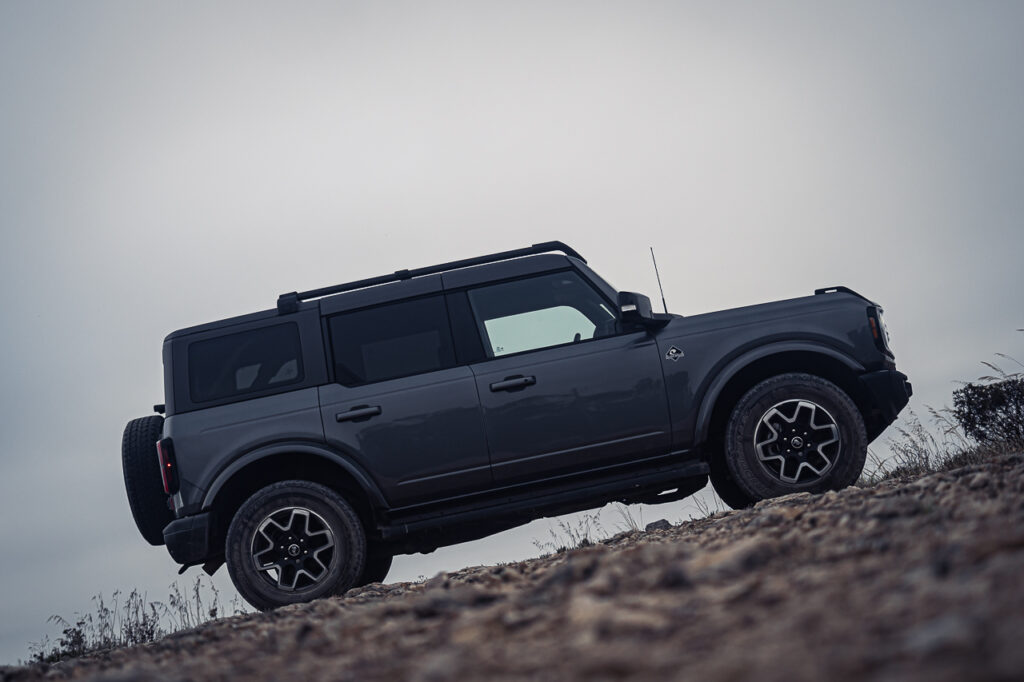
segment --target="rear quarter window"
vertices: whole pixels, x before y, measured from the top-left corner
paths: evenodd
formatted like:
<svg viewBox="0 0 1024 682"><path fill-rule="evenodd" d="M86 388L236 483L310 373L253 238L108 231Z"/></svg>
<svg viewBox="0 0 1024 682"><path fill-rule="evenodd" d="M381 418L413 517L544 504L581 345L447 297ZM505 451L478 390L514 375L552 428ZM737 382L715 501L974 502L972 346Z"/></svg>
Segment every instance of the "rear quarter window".
<svg viewBox="0 0 1024 682"><path fill-rule="evenodd" d="M296 323L286 323L195 342L188 347L189 392L192 402L198 403L260 393L302 382L304 376L299 332Z"/></svg>

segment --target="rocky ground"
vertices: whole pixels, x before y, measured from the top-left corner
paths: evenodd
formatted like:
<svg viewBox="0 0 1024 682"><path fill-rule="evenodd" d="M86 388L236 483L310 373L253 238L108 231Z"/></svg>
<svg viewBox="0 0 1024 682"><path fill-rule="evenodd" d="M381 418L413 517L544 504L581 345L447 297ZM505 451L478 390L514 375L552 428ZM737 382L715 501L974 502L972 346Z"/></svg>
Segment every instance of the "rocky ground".
<svg viewBox="0 0 1024 682"><path fill-rule="evenodd" d="M429 680L581 679L806 680L1024 680L1024 456L1016 455L902 483L888 482L869 489L852 488L819 496L795 495L663 529L621 534L600 544L514 564L471 568L434 577L425 583L374 584L328 600L218 621L146 645L111 651L53 665L0 669L2 680L64 679Z"/></svg>

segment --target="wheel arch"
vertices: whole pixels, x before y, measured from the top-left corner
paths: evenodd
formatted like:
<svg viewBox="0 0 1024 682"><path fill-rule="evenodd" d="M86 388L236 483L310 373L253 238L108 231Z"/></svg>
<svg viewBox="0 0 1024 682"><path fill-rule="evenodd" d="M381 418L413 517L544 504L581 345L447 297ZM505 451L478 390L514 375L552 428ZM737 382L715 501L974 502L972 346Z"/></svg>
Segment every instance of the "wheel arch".
<svg viewBox="0 0 1024 682"><path fill-rule="evenodd" d="M709 447L713 455L734 406L747 391L758 383L772 376L793 372L801 372L819 376L834 383L851 397L863 415L867 416L869 399L858 377L866 370L857 360L837 350L816 343L781 343L759 347L733 360L721 370L706 392L698 414L695 442Z"/></svg>
<svg viewBox="0 0 1024 682"><path fill-rule="evenodd" d="M333 450L309 443L280 443L259 448L236 459L217 476L204 496L202 508L212 512L212 546L223 543L228 526L237 509L256 491L272 483L290 479L305 480L322 484L341 494L349 501L369 535L373 530L378 510L388 506L376 483L354 462Z"/></svg>

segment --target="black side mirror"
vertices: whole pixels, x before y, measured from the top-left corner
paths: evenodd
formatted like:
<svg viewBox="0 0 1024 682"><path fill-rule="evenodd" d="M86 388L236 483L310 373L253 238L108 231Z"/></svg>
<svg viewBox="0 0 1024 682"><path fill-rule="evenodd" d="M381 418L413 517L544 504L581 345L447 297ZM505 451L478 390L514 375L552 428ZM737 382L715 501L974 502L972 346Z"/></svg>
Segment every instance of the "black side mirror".
<svg viewBox="0 0 1024 682"><path fill-rule="evenodd" d="M625 327L659 328L666 324L672 319L672 315L653 313L651 300L647 296L634 292L619 292L618 297L618 305L621 321Z"/></svg>
<svg viewBox="0 0 1024 682"><path fill-rule="evenodd" d="M633 292L620 292L618 295L618 305L623 323L632 324L645 325L654 319L651 301L647 296Z"/></svg>

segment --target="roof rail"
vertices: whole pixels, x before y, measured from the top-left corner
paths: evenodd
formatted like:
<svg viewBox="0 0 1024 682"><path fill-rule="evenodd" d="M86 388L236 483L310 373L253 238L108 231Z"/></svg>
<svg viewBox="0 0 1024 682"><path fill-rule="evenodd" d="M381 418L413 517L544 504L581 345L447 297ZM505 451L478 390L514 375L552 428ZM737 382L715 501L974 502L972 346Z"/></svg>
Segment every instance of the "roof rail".
<svg viewBox="0 0 1024 682"><path fill-rule="evenodd" d="M434 274L456 269L506 260L519 257L558 251L586 263L585 259L576 251L560 241L549 241L522 248L411 270L402 270L389 274L303 292L292 292L279 295L277 306L279 314L296 312L301 301L313 299L337 293Z"/></svg>
<svg viewBox="0 0 1024 682"><path fill-rule="evenodd" d="M866 297L851 289L845 286L834 286L830 287L820 288L814 291L814 295L821 295L831 293L847 293L863 299L868 300Z"/></svg>

